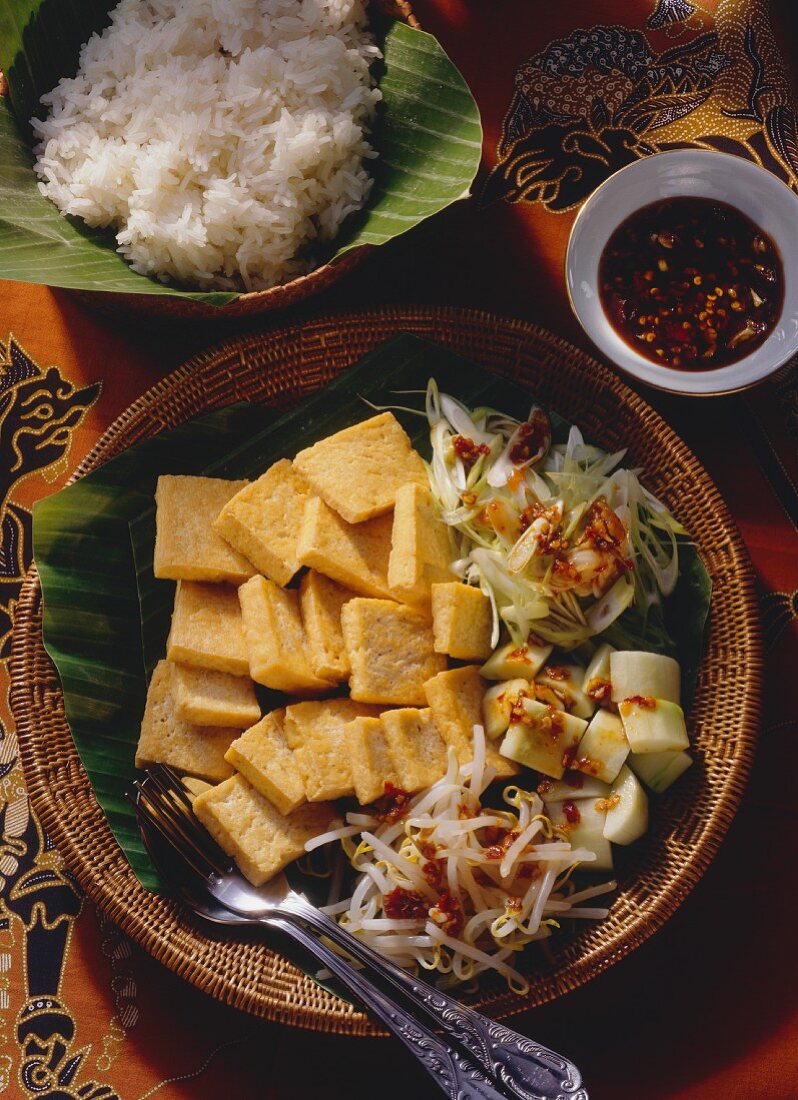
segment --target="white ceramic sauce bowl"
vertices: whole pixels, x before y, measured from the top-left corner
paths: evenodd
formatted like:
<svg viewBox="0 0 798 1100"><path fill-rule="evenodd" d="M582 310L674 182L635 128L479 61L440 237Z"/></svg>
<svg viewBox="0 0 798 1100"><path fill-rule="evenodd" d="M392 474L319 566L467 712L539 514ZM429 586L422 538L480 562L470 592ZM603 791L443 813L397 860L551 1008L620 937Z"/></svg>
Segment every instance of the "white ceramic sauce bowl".
<svg viewBox="0 0 798 1100"><path fill-rule="evenodd" d="M683 394L708 396L746 389L774 372L798 351L798 197L774 175L753 163L733 155L703 150L681 150L651 155L619 170L598 187L582 206L571 230L566 257L566 282L572 307L586 333L605 356L628 374L653 387ZM682 370L660 365L637 353L613 328L601 303L598 281L599 263L605 245L616 228L638 209L660 200L680 196L715 199L738 208L775 242L783 264L784 298L781 314L772 332L758 348L736 362L711 370Z"/></svg>

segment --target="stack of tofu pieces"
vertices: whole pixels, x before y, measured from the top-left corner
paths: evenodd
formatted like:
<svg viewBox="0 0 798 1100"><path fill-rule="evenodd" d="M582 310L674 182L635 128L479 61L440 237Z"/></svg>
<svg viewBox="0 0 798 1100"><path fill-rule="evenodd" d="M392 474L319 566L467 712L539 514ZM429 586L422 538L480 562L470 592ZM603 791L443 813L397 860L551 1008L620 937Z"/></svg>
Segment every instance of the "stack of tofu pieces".
<svg viewBox="0 0 798 1100"><path fill-rule="evenodd" d="M384 413L323 439L291 460L279 460L254 482L165 475L158 481L155 576L178 581L166 660L159 663L151 679L136 760L140 768L160 761L209 784L194 800L196 814L254 884L265 882L303 852L306 841L328 829L341 797L371 804L395 787L411 793L431 785L445 773L449 745L463 764L472 758L473 725L481 722L485 684L476 665L491 654L491 608L484 593L452 578L450 536L429 490L425 466L393 414ZM291 698L262 715L255 683ZM516 773L517 766L490 747L487 757L500 779Z"/></svg>

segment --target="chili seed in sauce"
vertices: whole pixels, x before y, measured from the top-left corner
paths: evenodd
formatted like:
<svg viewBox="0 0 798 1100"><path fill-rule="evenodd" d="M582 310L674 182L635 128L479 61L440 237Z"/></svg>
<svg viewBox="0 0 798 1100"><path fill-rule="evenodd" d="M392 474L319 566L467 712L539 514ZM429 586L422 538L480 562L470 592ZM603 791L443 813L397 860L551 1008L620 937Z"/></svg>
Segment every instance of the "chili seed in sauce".
<svg viewBox="0 0 798 1100"><path fill-rule="evenodd" d="M761 345L777 323L782 308L784 281L782 262L775 244L752 220L730 205L712 199L679 197L658 201L635 212L614 231L602 253L599 268L599 289L604 310L618 334L643 357L665 366L689 370L704 370L720 367L739 360Z"/></svg>

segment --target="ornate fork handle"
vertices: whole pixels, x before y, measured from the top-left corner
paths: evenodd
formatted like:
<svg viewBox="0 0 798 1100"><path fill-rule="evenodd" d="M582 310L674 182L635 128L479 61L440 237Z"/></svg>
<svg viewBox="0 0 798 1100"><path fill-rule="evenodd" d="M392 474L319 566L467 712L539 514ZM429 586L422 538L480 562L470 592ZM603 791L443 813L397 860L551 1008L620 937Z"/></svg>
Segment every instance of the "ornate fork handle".
<svg viewBox="0 0 798 1100"><path fill-rule="evenodd" d="M480 1066L503 1084L509 1094L519 1100L588 1100L578 1068L568 1059L455 1001L447 995L408 973L367 946L300 896L293 894L280 905L280 911L290 919L300 919L325 936L401 992L417 1008L433 1019L435 1024L451 1042L468 1050Z"/></svg>
<svg viewBox="0 0 798 1100"><path fill-rule="evenodd" d="M372 983L364 973L358 970L324 943L311 930L287 916L283 918L271 915L262 919L262 923L279 929L301 944L344 983L352 994L398 1038L451 1100L507 1100L507 1094L486 1078L478 1066L391 999Z"/></svg>

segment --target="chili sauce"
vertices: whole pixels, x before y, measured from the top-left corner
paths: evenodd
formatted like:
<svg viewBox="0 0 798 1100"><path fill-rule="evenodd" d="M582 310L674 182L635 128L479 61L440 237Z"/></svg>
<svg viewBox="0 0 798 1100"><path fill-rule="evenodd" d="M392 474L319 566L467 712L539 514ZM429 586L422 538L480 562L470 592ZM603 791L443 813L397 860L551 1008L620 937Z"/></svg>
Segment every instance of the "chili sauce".
<svg viewBox="0 0 798 1100"><path fill-rule="evenodd" d="M637 352L655 363L687 370L703 370L721 367L743 358L764 342L780 317L784 290L783 266L775 243L750 219L734 207L714 199L678 197L657 201L636 211L614 231L603 251L598 269L601 303L616 332Z"/></svg>

